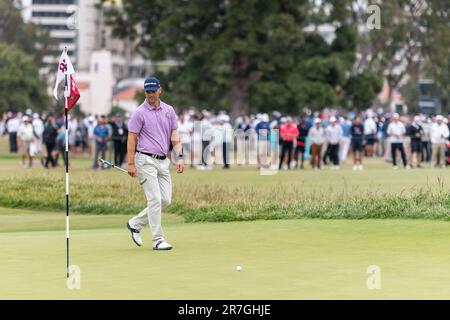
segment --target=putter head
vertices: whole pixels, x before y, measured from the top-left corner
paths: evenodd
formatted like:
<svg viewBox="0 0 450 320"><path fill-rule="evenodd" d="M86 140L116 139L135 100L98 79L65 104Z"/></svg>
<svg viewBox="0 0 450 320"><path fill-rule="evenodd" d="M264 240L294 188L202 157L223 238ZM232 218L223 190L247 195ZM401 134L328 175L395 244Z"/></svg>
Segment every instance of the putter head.
<svg viewBox="0 0 450 320"><path fill-rule="evenodd" d="M99 159L98 161L101 166L106 169L107 168L113 168L128 174L128 171L124 169L119 166L114 165L114 164L109 161L103 159Z"/></svg>
<svg viewBox="0 0 450 320"><path fill-rule="evenodd" d="M101 165L104 169L105 168L111 167L111 163L110 163L107 161L103 159L99 159L98 161L100 166Z"/></svg>

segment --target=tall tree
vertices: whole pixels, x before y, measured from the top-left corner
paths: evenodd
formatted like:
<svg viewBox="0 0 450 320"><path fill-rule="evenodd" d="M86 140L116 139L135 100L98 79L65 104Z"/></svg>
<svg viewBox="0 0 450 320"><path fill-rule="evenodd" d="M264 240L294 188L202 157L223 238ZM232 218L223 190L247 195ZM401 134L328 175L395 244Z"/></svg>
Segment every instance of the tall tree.
<svg viewBox="0 0 450 320"><path fill-rule="evenodd" d="M30 107L34 110L39 111L49 108L49 99L45 82L41 80L38 71L38 67L35 63L33 57L25 53L13 45L6 45L0 42L0 113L7 111L23 111Z"/></svg>
<svg viewBox="0 0 450 320"><path fill-rule="evenodd" d="M207 1L152 1L151 16L144 8L145 0L130 0L123 3L123 8L107 11L107 19L114 27L114 34L120 37L129 37L137 43L137 47L143 55L155 60L171 57L181 62L179 67L168 76L175 79L168 82L168 90L176 86L177 100L214 108L229 108L234 116L252 110L277 109L289 112L296 112L303 106L318 108L337 103L340 97L336 88L344 86L346 73L355 48L338 44L349 33L343 32L331 46L316 34L305 33L304 27L318 17L310 14L314 4L306 0L251 0L247 1L231 0Z"/></svg>
<svg viewBox="0 0 450 320"><path fill-rule="evenodd" d="M401 87L411 77L417 77L421 72L425 62L441 88L448 87L448 67L450 51L448 32L450 31L449 24L450 3L446 1L408 0L379 0L373 3L379 6L381 15L381 29L366 30L360 33L358 41L360 54L358 60L353 69L353 73L359 73L365 70L371 70L385 77L389 85L389 103L392 99L392 89ZM368 16L367 9L367 1L353 1L354 19L364 30L366 20Z"/></svg>
<svg viewBox="0 0 450 320"><path fill-rule="evenodd" d="M163 77L166 81L166 92L176 88L171 96L173 102L186 105L193 104L201 107L230 109L233 115L250 111L275 109L295 114L305 107L314 109L343 104L345 99L363 96L366 103L368 94L376 95L374 75L365 74L357 80L366 81L371 90L365 90L367 86L348 86L350 72L356 60L357 30L352 18L352 2L348 0L331 1L293 0L225 0L209 1L193 0L189 1L157 0L152 1L151 14L144 10L147 2L143 0L128 0L120 7L108 7L106 14L107 20L114 28L114 34L119 37L132 39L141 54L154 60L173 58L179 62L179 66ZM336 26L335 38L332 43L327 43L316 30L308 31L304 28L323 23ZM345 89L367 91L362 93L353 91L345 93Z"/></svg>
<svg viewBox="0 0 450 320"><path fill-rule="evenodd" d="M44 66L43 57L49 54L51 50L55 48L56 44L55 40L51 38L48 31L32 23L24 23L21 13L21 8L16 5L19 2L12 0L0 0L0 42L14 45L33 57L33 60L41 66Z"/></svg>

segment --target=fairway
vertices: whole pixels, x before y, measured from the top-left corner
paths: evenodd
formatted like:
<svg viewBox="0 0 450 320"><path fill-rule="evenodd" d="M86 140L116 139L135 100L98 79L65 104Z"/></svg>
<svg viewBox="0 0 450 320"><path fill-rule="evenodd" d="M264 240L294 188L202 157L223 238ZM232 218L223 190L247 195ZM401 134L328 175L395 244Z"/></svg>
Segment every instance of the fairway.
<svg viewBox="0 0 450 320"><path fill-rule="evenodd" d="M81 290L66 289L64 214L0 208L1 276L0 299L405 299L450 299L450 256L447 251L450 246L450 223L441 221L401 220L292 220L186 224L179 216L164 215L165 232L175 247L172 251L158 252L151 250L149 229L143 232L144 247L138 248L132 242L124 224L129 216L72 215L72 263L81 267ZM369 265L377 265L381 272L381 290L368 290L366 283L369 276L366 272ZM237 265L244 267L241 272L234 271Z"/></svg>

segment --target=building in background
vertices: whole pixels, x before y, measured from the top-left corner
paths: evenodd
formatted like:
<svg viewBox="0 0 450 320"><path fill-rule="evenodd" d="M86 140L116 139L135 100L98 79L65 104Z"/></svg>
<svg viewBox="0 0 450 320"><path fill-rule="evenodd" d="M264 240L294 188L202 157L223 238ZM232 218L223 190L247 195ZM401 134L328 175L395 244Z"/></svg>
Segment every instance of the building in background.
<svg viewBox="0 0 450 320"><path fill-rule="evenodd" d="M143 90L143 84L146 78L132 78L128 79L125 79L117 83L113 95L113 106L124 110L131 113L139 106L142 101L140 102L136 100L136 96L138 92Z"/></svg>
<svg viewBox="0 0 450 320"><path fill-rule="evenodd" d="M384 81L382 89L378 95L377 100L382 104L387 106L386 112L395 112L401 114L406 114L408 111L408 107L405 102L401 93L396 88L392 88L391 97L389 97L389 93L390 89L387 81Z"/></svg>
<svg viewBox="0 0 450 320"><path fill-rule="evenodd" d="M22 14L25 22L31 22L41 26L49 31L52 38L56 39L58 43L58 47L53 50L52 55L44 57L44 62L50 64L57 63L61 52L64 47L67 47L69 51L68 53L73 63L76 64L78 59L76 55L78 48L78 34L74 20L74 15L77 9L77 0L22 0L23 9Z"/></svg>
<svg viewBox="0 0 450 320"><path fill-rule="evenodd" d="M112 106L112 95L114 83L114 78L112 73L111 52L107 50L99 50L92 53L89 70L77 72L76 77L77 84L79 83L84 89L80 91L80 102L79 104L81 111L87 114L106 115L110 113Z"/></svg>
<svg viewBox="0 0 450 320"><path fill-rule="evenodd" d="M94 114L108 114L112 108L113 100L113 92L118 92L126 90L135 86L117 88L123 79L132 79L122 83L134 83L133 79L145 78L153 68L150 61L145 60L133 50L133 46L130 40L116 39L112 37L112 28L106 25L103 15L104 10L108 10L107 4L102 10L97 7L99 0L22 0L22 14L25 21L40 25L50 31L50 36L58 41L58 46L53 50L51 55L45 57L44 61L48 66L41 72L52 74L64 47L68 47L68 53L76 71L76 80L81 90L80 107L83 112ZM48 85L50 93L55 80L50 77ZM127 111L132 111L132 102L125 103Z"/></svg>

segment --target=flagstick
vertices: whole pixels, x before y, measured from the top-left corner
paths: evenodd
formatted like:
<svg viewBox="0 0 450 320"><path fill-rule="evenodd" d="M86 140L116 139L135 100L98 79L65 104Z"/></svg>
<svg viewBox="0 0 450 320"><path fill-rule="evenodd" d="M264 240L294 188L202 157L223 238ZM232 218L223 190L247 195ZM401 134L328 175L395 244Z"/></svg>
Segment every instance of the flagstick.
<svg viewBox="0 0 450 320"><path fill-rule="evenodd" d="M64 92L65 100L65 147L66 181L66 268L67 278L69 278L69 264L70 266L69 259L69 159L68 136L68 96L67 92L68 88L67 69L66 65L65 76L65 88ZM67 47L63 50L67 52Z"/></svg>

